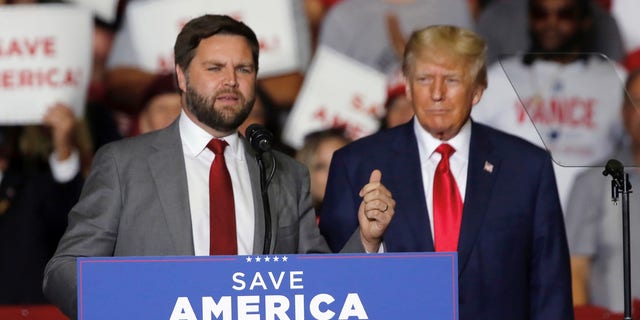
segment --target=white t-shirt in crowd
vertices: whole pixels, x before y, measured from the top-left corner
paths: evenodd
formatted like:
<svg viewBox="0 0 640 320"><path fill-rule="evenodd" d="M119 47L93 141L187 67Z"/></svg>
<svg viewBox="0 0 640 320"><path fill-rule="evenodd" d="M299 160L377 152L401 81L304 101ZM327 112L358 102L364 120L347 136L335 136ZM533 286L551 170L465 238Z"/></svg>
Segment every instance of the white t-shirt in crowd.
<svg viewBox="0 0 640 320"><path fill-rule="evenodd" d="M536 60L530 65L523 64L523 56L519 55L495 62L488 70L488 87L485 91L481 100L472 110L472 118L477 121L521 137L550 151L553 159L561 203L564 209L575 176L587 166L602 165L606 162L606 157L613 152L619 143L623 133L620 117L620 111L622 106L625 71L618 65L599 56L592 56L566 64L562 64L546 60Z"/></svg>

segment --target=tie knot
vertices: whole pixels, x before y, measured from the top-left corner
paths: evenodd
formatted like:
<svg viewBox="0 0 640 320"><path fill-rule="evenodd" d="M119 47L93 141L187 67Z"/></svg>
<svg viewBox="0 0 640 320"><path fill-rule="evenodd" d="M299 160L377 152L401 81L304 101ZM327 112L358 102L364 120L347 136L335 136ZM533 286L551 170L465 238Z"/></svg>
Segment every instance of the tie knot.
<svg viewBox="0 0 640 320"><path fill-rule="evenodd" d="M219 139L214 138L207 144L207 148L211 150L215 155L219 155L223 154L225 149L228 144L226 141Z"/></svg>
<svg viewBox="0 0 640 320"><path fill-rule="evenodd" d="M443 143L438 146L435 151L441 154L443 158L447 158L447 159L456 151L453 147L448 144Z"/></svg>

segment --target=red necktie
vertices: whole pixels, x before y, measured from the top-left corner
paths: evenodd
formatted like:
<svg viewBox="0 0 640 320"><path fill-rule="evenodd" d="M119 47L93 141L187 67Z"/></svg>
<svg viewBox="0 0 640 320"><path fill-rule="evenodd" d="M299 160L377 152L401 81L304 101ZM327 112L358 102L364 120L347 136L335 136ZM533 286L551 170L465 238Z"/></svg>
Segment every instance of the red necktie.
<svg viewBox="0 0 640 320"><path fill-rule="evenodd" d="M433 186L433 205L434 209L433 218L434 222L435 244L436 251L444 251L451 252L457 250L463 203L456 183L449 166L449 157L455 152L454 148L447 144L441 144L435 151L441 154L442 157L436 169Z"/></svg>
<svg viewBox="0 0 640 320"><path fill-rule="evenodd" d="M207 148L214 152L215 158L211 166L209 179L210 225L210 255L237 255L237 250L236 227L233 191L230 175L225 162L224 153L224 149L228 145L226 141L214 138L208 143Z"/></svg>

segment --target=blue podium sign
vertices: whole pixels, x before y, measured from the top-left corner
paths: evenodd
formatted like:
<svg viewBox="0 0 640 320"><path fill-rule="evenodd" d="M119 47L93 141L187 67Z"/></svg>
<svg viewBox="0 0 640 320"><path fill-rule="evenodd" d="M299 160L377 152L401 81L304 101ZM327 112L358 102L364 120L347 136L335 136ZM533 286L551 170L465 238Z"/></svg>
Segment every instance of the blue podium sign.
<svg viewBox="0 0 640 320"><path fill-rule="evenodd" d="M240 320L365 319L388 320L401 319L458 319L457 258L456 253L390 253L386 254L347 254L179 257L134 257L78 258L78 316L82 320L119 319L155 319L188 320L236 319Z"/></svg>

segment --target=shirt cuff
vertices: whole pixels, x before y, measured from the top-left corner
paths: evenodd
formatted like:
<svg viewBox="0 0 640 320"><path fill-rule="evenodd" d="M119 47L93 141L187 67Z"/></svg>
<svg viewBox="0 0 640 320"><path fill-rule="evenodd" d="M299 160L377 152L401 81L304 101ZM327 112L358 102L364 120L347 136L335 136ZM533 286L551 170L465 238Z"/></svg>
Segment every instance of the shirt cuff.
<svg viewBox="0 0 640 320"><path fill-rule="evenodd" d="M73 149L69 158L61 161L57 160L55 152L52 153L49 158L49 163L54 180L59 183L66 183L70 181L79 173L80 169L80 161L78 151L75 149Z"/></svg>

